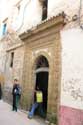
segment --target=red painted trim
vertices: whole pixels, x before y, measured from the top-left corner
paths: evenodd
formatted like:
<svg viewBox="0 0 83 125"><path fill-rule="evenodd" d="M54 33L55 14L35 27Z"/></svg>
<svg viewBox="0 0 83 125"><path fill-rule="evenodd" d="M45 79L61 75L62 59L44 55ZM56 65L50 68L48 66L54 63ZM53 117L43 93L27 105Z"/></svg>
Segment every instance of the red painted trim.
<svg viewBox="0 0 83 125"><path fill-rule="evenodd" d="M70 107L64 106L60 106L59 117L60 117L59 124L60 125L83 125L83 111L78 109L75 109Z"/></svg>

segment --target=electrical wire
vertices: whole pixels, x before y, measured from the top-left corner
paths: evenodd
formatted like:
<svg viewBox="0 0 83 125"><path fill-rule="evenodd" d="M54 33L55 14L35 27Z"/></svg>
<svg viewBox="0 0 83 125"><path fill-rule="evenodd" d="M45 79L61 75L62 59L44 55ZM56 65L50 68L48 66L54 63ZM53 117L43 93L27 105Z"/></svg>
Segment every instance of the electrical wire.
<svg viewBox="0 0 83 125"><path fill-rule="evenodd" d="M81 16L82 4L82 0L80 0L80 4L79 11L79 25L82 29L81 24Z"/></svg>

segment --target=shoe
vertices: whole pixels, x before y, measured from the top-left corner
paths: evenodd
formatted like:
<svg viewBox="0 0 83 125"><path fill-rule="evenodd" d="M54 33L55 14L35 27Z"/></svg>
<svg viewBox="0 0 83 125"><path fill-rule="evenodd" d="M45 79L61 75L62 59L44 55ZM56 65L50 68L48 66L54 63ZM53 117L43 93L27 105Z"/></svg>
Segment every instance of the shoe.
<svg viewBox="0 0 83 125"><path fill-rule="evenodd" d="M32 119L32 116L28 115L28 118L31 119Z"/></svg>

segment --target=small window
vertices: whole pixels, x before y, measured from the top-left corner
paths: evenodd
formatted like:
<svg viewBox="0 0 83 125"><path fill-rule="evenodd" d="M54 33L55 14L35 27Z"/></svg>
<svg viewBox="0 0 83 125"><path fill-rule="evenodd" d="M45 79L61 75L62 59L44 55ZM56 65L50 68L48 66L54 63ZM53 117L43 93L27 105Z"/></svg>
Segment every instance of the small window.
<svg viewBox="0 0 83 125"><path fill-rule="evenodd" d="M2 30L3 34L4 36L6 32L6 30L7 24L5 22L3 25L3 32Z"/></svg>
<svg viewBox="0 0 83 125"><path fill-rule="evenodd" d="M42 15L42 20L45 20L47 18L47 14L48 4L48 0L44 0L43 2L43 6Z"/></svg>
<svg viewBox="0 0 83 125"><path fill-rule="evenodd" d="M13 65L14 55L14 52L12 52L11 55L10 66L12 69Z"/></svg>

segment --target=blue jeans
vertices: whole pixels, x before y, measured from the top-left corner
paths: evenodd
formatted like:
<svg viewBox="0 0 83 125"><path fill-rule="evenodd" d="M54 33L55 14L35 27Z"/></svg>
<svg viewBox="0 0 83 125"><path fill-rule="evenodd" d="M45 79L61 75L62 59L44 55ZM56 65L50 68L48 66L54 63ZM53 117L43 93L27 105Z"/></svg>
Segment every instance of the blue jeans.
<svg viewBox="0 0 83 125"><path fill-rule="evenodd" d="M33 117L36 109L39 107L39 110L42 116L44 113L42 107L42 103L39 103L35 102L32 106L32 107L31 111L30 111L28 116L31 117Z"/></svg>

